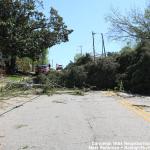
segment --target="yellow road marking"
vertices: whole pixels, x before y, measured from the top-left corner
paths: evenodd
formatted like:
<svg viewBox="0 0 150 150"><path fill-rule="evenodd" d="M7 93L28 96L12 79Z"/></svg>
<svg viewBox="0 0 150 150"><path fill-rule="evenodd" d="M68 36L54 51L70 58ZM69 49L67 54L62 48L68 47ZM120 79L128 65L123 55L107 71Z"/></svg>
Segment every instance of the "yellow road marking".
<svg viewBox="0 0 150 150"><path fill-rule="evenodd" d="M149 113L145 111L141 108L138 108L138 106L133 106L134 104L130 102L125 99L122 98L122 99L118 101L118 102L128 109L129 110L133 111L134 112L138 115L142 117L145 121L150 122L150 113Z"/></svg>
<svg viewBox="0 0 150 150"><path fill-rule="evenodd" d="M146 121L150 123L150 113L145 111L143 108L136 106L133 105L135 104L130 102L125 98L123 98L119 96L119 100L117 100L118 102L129 110L135 113L139 116L141 117ZM117 93L116 93L112 91L105 91L101 93L104 94L106 96L111 96L109 97L116 96L118 97Z"/></svg>

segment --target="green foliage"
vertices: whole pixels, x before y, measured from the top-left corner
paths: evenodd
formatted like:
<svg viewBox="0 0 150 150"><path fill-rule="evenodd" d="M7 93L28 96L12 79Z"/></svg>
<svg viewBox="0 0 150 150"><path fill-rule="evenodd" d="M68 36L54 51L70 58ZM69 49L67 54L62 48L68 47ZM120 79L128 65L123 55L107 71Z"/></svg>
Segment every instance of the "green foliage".
<svg viewBox="0 0 150 150"><path fill-rule="evenodd" d="M77 59L76 59L75 63L71 62L67 65L64 71L64 78L65 86L71 88L75 87L79 87L80 88L85 86L86 85L87 77L87 72L85 68L85 64L86 66L87 64L92 62L92 59L90 55L88 54L86 54L81 56Z"/></svg>
<svg viewBox="0 0 150 150"><path fill-rule="evenodd" d="M115 89L114 90L121 92L124 92L124 88L123 81L119 81L117 86L113 88Z"/></svg>
<svg viewBox="0 0 150 150"><path fill-rule="evenodd" d="M120 52L122 54L126 54L131 52L135 50L133 49L129 46L126 46L122 48Z"/></svg>
<svg viewBox="0 0 150 150"><path fill-rule="evenodd" d="M37 77L37 79L38 83L43 84L47 84L48 83L48 79L46 75L44 74L39 74Z"/></svg>
<svg viewBox="0 0 150 150"><path fill-rule="evenodd" d="M114 59L107 57L109 58L103 58L98 60L96 64L94 63L91 64L86 66L88 74L87 75L87 83L92 86L96 86L98 90L99 89L113 89L116 84L116 79L117 69L119 65L118 64Z"/></svg>
<svg viewBox="0 0 150 150"><path fill-rule="evenodd" d="M117 58L119 55L119 53L117 52L108 52L107 55L108 57Z"/></svg>
<svg viewBox="0 0 150 150"><path fill-rule="evenodd" d="M55 71L50 71L48 75L47 74L48 79L52 82L56 84L54 85L64 86L64 73L63 72L59 72L54 70Z"/></svg>
<svg viewBox="0 0 150 150"><path fill-rule="evenodd" d="M64 73L65 75L65 82L67 87L80 87L78 88L87 87L95 87L95 89L101 89L112 88L115 86L116 76L118 66L117 62L115 62L116 59L112 57L103 58L96 61L98 62L94 63L90 55L88 54L85 55L77 59L75 63L70 63L66 68Z"/></svg>
<svg viewBox="0 0 150 150"><path fill-rule="evenodd" d="M131 62L127 67L126 72L125 70L125 75L123 79L124 79L124 83L126 90L130 90L132 92L143 94L150 94L150 68L149 70L150 62L150 49L149 44L144 44L137 48L135 53L131 53Z"/></svg>
<svg viewBox="0 0 150 150"><path fill-rule="evenodd" d="M79 87L81 88L82 87L85 85L85 82L87 78L87 72L86 74L85 70L83 66L74 66L76 67L71 67L71 68L65 71L64 79L65 81L65 86L70 88Z"/></svg>
<svg viewBox="0 0 150 150"><path fill-rule="evenodd" d="M39 60L39 59L44 52L45 54L45 49L46 49L62 42L67 42L68 40L68 36L72 31L73 30L68 30L67 27L63 21L63 19L54 8L51 8L50 13L50 17L46 17L36 6L36 1L32 0L25 2L20 1L16 0L12 1L12 0L4 0L0 1L0 49L4 54L8 54L12 59L10 68L14 68L15 67L16 55L20 58L24 57L28 57L35 61L35 60Z"/></svg>
<svg viewBox="0 0 150 150"><path fill-rule="evenodd" d="M77 65L71 61L70 62L65 68L65 70L71 69L73 67Z"/></svg>
<svg viewBox="0 0 150 150"><path fill-rule="evenodd" d="M15 82L15 81L18 82L24 79L23 78L22 76L14 75L10 75L12 76L7 76L6 79L10 81Z"/></svg>
<svg viewBox="0 0 150 150"><path fill-rule="evenodd" d="M122 49L116 59L120 66L117 70L118 74L117 72L116 83L118 84L118 88L122 90L122 86L124 90L136 93L145 94L150 94L150 68L149 70L150 62L150 41L149 43L150 35L149 25L150 23L150 6L148 6L143 13L141 11L137 9L133 9L125 16L120 14L120 12L113 10L111 15L108 16L107 19L111 26L110 27L110 32L109 36L113 39L118 40L122 39L125 40L135 40L137 43L135 48L131 48L130 44L128 42L127 46L123 47Z"/></svg>
<svg viewBox="0 0 150 150"><path fill-rule="evenodd" d="M112 53L105 58L101 58L97 59L95 63L94 63L89 55L83 56L77 59L75 63L72 62L65 68L64 73L64 79L63 79L66 84L66 86L70 88L77 87L79 88L88 87L94 90L97 89L97 90L106 89L114 89L120 91L129 91L134 93L145 94L150 94L150 68L149 70L150 62L150 42L147 40L141 43L138 42L137 46L134 49L127 46L123 48L122 49L120 53Z"/></svg>
<svg viewBox="0 0 150 150"><path fill-rule="evenodd" d="M136 53L134 51L132 52L133 51L130 51L126 52L120 53L122 54L117 57L117 61L120 65L119 69L118 67L118 72L120 73L124 73L129 65L132 63L132 57L133 57L132 53Z"/></svg>
<svg viewBox="0 0 150 150"><path fill-rule="evenodd" d="M48 56L48 49L44 49L42 52L41 56L38 61L37 64L41 65L41 64L45 65L43 64L48 64L49 63Z"/></svg>
<svg viewBox="0 0 150 150"><path fill-rule="evenodd" d="M31 59L27 57L22 57L24 58L19 59L21 58L17 58L16 63L18 70L24 72L28 72L32 71L32 63L33 63Z"/></svg>
<svg viewBox="0 0 150 150"><path fill-rule="evenodd" d="M91 58L90 54L86 53L86 54L78 58L75 63L76 63L77 66L84 65L88 63L92 62L92 58Z"/></svg>
<svg viewBox="0 0 150 150"><path fill-rule="evenodd" d="M48 75L43 74L39 74L36 79L38 83L42 84L41 85L42 90L43 89L42 93L46 94L50 94L50 95L55 92L55 88L62 88L64 86L64 82L63 78L64 80L63 76L64 78L63 72L51 71L50 71Z"/></svg>
<svg viewBox="0 0 150 150"><path fill-rule="evenodd" d="M82 54L81 53L77 53L74 57L74 61L76 62L81 56L82 58Z"/></svg>

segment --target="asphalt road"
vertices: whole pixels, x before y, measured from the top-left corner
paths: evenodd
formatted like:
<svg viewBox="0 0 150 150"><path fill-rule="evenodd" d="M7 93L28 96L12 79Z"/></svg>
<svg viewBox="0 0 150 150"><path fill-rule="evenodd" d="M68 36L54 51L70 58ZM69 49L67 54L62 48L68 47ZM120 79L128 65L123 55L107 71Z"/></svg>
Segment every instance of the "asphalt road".
<svg viewBox="0 0 150 150"><path fill-rule="evenodd" d="M23 105L0 117L0 150L20 150L24 149L31 150L86 150L93 149L92 144L99 144L94 148L100 150L105 150L109 149L118 150L114 147L118 144L120 146L119 150L124 149L130 149L126 147L122 147L122 143L127 144L142 142L150 142L150 115L144 113L144 110L139 110L128 103L123 99L117 98L113 96L107 95L101 92L90 92L83 96L75 96L66 94L50 96L42 96L30 102ZM103 147L102 149L102 145L111 147ZM142 149L150 150L145 148ZM142 150L140 147L139 150Z"/></svg>

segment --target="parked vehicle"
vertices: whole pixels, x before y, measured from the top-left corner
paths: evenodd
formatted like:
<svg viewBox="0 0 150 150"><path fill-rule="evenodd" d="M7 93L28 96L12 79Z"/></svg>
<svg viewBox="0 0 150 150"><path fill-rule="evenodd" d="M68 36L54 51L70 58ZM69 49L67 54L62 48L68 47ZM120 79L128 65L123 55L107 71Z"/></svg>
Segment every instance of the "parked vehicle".
<svg viewBox="0 0 150 150"><path fill-rule="evenodd" d="M58 64L56 64L56 69L57 71L61 71L63 68L63 66Z"/></svg>
<svg viewBox="0 0 150 150"><path fill-rule="evenodd" d="M35 73L37 74L41 73L48 74L48 73L50 70L50 64L48 65L37 65L35 69Z"/></svg>

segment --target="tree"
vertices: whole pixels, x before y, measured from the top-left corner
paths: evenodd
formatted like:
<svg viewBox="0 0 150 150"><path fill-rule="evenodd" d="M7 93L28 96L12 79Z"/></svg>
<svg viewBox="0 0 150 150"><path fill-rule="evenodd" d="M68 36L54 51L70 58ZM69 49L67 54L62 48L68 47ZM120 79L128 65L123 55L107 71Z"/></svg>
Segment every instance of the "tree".
<svg viewBox="0 0 150 150"><path fill-rule="evenodd" d="M26 2L15 0L2 0L0 3L0 50L5 54L7 54L11 56L11 65L8 67L13 70L15 67L16 61L16 57L28 57L32 59L33 61L38 60L41 56L43 51L46 49L62 42L67 42L68 40L68 35L73 31L66 28L68 27L64 24L63 19L54 8L51 8L50 13L50 17L46 18L44 14L38 10L36 8L36 1L32 0Z"/></svg>
<svg viewBox="0 0 150 150"><path fill-rule="evenodd" d="M121 54L118 59L118 62L120 66L118 70L118 82L122 81L123 83L123 85L126 91L128 91L141 94L149 94L150 92L150 68L149 70L150 62L150 44L147 43L139 45L138 46L135 50L130 52L130 53Z"/></svg>
<svg viewBox="0 0 150 150"><path fill-rule="evenodd" d="M76 87L81 88L85 86L85 83L87 78L87 74L83 66L72 66L72 67L66 70L65 71L65 76L64 74L65 82L65 86L71 88Z"/></svg>
<svg viewBox="0 0 150 150"><path fill-rule="evenodd" d="M91 63L86 66L87 77L87 81L86 83L91 86L96 86L96 88L101 90L102 89L114 89L114 88L116 85L116 78L117 70L119 66L119 65L113 57L107 57L105 58L101 58L95 63Z"/></svg>
<svg viewBox="0 0 150 150"><path fill-rule="evenodd" d="M116 40L124 39L122 40L130 39L134 39L139 41L143 41L148 40L150 39L150 8L148 5L148 8L144 11L146 12L141 12L140 10L136 9L130 11L126 16L122 15L121 14L119 11L115 10L114 9L110 15L106 17L106 19L110 24L109 33L109 37Z"/></svg>
<svg viewBox="0 0 150 150"><path fill-rule="evenodd" d="M82 54L81 53L77 53L74 57L74 62L76 62L81 56L82 58Z"/></svg>
<svg viewBox="0 0 150 150"><path fill-rule="evenodd" d="M24 73L32 71L32 60L31 59L27 57L24 57L20 59L18 58L17 57L16 62L18 70L23 72Z"/></svg>
<svg viewBox="0 0 150 150"><path fill-rule="evenodd" d="M76 60L76 65L81 66L79 65L84 65L93 61L91 56L89 55L91 54L86 53L86 54L80 57Z"/></svg>
<svg viewBox="0 0 150 150"><path fill-rule="evenodd" d="M39 58L38 64L48 64L49 63L48 56L48 49L45 49L42 51L41 58Z"/></svg>

